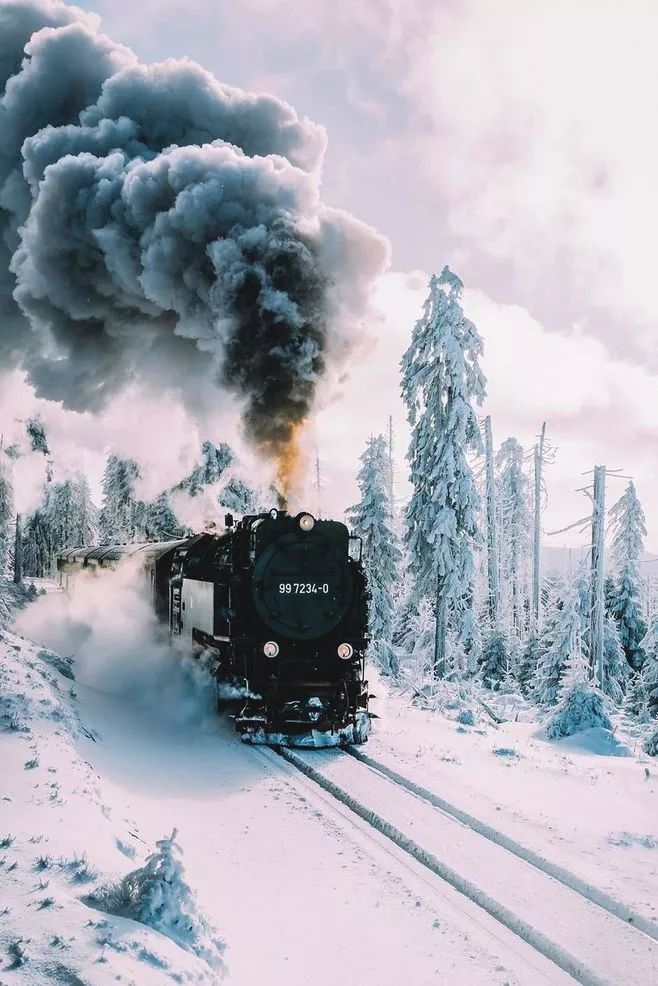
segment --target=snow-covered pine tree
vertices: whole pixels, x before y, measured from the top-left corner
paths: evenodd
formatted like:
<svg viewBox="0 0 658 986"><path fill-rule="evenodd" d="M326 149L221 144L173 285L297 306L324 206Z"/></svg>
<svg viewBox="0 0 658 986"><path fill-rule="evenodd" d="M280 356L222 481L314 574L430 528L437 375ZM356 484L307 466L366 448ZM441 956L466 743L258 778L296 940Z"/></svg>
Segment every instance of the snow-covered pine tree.
<svg viewBox="0 0 658 986"><path fill-rule="evenodd" d="M448 604L473 582L473 548L482 542L477 519L479 500L472 471L467 458L469 451L481 451L481 435L473 404L481 404L485 395L485 379L479 365L482 341L473 323L465 317L461 306L462 282L447 266L439 276L432 275L423 314L414 327L411 343L402 360L402 396L407 406L412 435L407 458L410 464L413 493L406 511L408 548L417 594L436 600L435 674L442 676L445 672L445 644Z"/></svg>
<svg viewBox="0 0 658 986"><path fill-rule="evenodd" d="M32 451L41 452L44 456L49 457L50 453L44 425L39 418L30 418L25 422L27 436L30 442L30 447Z"/></svg>
<svg viewBox="0 0 658 986"><path fill-rule="evenodd" d="M476 673L481 661L483 645L482 636L476 615L474 601L472 597L467 599L457 618L457 640L466 657L465 670L470 677Z"/></svg>
<svg viewBox="0 0 658 986"><path fill-rule="evenodd" d="M258 495L249 485L239 478L232 476L220 491L218 497L219 505L242 516L259 512Z"/></svg>
<svg viewBox="0 0 658 986"><path fill-rule="evenodd" d="M401 650L403 654L409 654L413 651L414 637L412 626L412 621L417 615L417 606L412 594L408 593L394 609L394 613L391 639L393 646Z"/></svg>
<svg viewBox="0 0 658 986"><path fill-rule="evenodd" d="M651 626L640 643L645 658L641 673L641 680L646 691L649 714L658 719L658 615L653 621Z"/></svg>
<svg viewBox="0 0 658 986"><path fill-rule="evenodd" d="M235 462L234 453L226 443L215 444L209 441L205 441L202 446L201 453L201 462L196 466L188 477L181 481L178 488L187 491L191 496L195 496L205 487L213 485L219 481L226 469Z"/></svg>
<svg viewBox="0 0 658 986"><path fill-rule="evenodd" d="M569 659L582 654L581 638L582 632L582 621L579 609L579 600L577 588L571 584L567 590L564 600L554 599L553 607L547 616L540 640L541 644L541 651L532 684L532 691L536 701L542 704L553 704L557 701L561 684Z"/></svg>
<svg viewBox="0 0 658 986"><path fill-rule="evenodd" d="M64 549L95 544L97 539L96 509L92 503L87 482L82 476L59 483L49 482L44 486L41 505L26 518L23 534L23 563L25 574L35 577L51 577L54 573L58 554Z"/></svg>
<svg viewBox="0 0 658 986"><path fill-rule="evenodd" d="M612 507L609 515L613 530L612 555L618 576L615 586L615 591L610 600L610 610L617 623L622 645L629 664L636 670L642 669L643 655L640 643L647 629L642 613L640 598L640 583L639 562L643 551L646 526L644 514L632 480L623 495Z"/></svg>
<svg viewBox="0 0 658 986"><path fill-rule="evenodd" d="M605 578L604 585L604 601L605 613L612 616L612 608L616 595L615 580L609 575Z"/></svg>
<svg viewBox="0 0 658 986"><path fill-rule="evenodd" d="M526 697L530 695L533 687L533 682L541 652L540 638L534 628L530 633L525 642L521 656L517 676L518 685L521 692Z"/></svg>
<svg viewBox="0 0 658 986"><path fill-rule="evenodd" d="M644 752L653 757L658 757L658 726L656 726L645 739L643 746Z"/></svg>
<svg viewBox="0 0 658 986"><path fill-rule="evenodd" d="M618 705L622 704L630 676L630 669L626 660L615 620L606 614L604 621L603 661L601 690Z"/></svg>
<svg viewBox="0 0 658 986"><path fill-rule="evenodd" d="M560 690L559 703L546 725L546 733L549 738L554 739L570 736L585 729L596 727L612 730L612 723L607 714L603 694L589 680L590 666L582 651L579 634L576 634L568 658Z"/></svg>
<svg viewBox="0 0 658 986"><path fill-rule="evenodd" d="M94 896L94 903L107 912L132 919L153 928L171 939L184 949L194 953L208 963L219 979L227 973L223 958L226 945L201 912L194 894L186 882L181 848L176 841L177 832L175 828L171 835L156 842L156 851L148 857L144 866L127 874L117 886L104 888Z"/></svg>
<svg viewBox="0 0 658 986"><path fill-rule="evenodd" d="M509 643L504 632L500 626L495 626L493 630L484 643L479 674L485 686L492 690L499 690L510 666L510 650Z"/></svg>
<svg viewBox="0 0 658 986"><path fill-rule="evenodd" d="M11 554L14 535L14 502L13 489L8 461L0 441L0 580L7 575Z"/></svg>
<svg viewBox="0 0 658 986"><path fill-rule="evenodd" d="M143 504L136 497L135 486L140 474L137 464L134 460L121 458L115 454L110 454L106 464L103 480L103 500L99 518L101 542L107 544L133 542L139 540L143 533L142 526Z"/></svg>
<svg viewBox="0 0 658 986"><path fill-rule="evenodd" d="M347 515L354 531L363 539L363 558L371 598L370 605L370 632L372 653L384 671L390 673L395 671L397 665L391 647L393 616L392 588L398 577L401 555L394 530L389 492L390 476L390 464L387 445L383 435L369 438L360 460L362 465L358 475L358 483L361 494L360 502L348 510Z"/></svg>
<svg viewBox="0 0 658 986"><path fill-rule="evenodd" d="M641 673L631 671L631 677L627 689L624 705L624 712L632 719L641 724L646 724L650 722L652 718L649 709L649 697Z"/></svg>
<svg viewBox="0 0 658 986"><path fill-rule="evenodd" d="M144 505L142 516L145 540L154 541L164 541L173 540L184 537L189 531L178 522L171 505L169 494L165 491L153 500Z"/></svg>
<svg viewBox="0 0 658 986"><path fill-rule="evenodd" d="M75 546L92 546L98 543L99 512L92 500L88 479L84 475L80 474L76 477L73 494L77 533Z"/></svg>
<svg viewBox="0 0 658 986"><path fill-rule="evenodd" d="M497 500L499 511L500 579L503 616L511 634L520 637L525 629L526 616L525 610L529 574L530 552L532 541L532 519L530 507L530 483L524 471L524 450L515 438L509 437L502 445L496 456L497 478Z"/></svg>

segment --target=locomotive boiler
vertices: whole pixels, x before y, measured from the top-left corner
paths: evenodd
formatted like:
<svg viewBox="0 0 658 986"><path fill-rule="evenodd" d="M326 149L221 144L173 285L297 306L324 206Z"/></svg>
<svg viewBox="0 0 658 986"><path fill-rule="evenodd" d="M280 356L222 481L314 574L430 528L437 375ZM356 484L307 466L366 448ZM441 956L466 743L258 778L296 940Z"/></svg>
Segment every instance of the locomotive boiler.
<svg viewBox="0 0 658 986"><path fill-rule="evenodd" d="M203 658L218 682L218 696L241 696L235 711L236 727L246 741L311 745L339 745L366 741L370 726L364 657L368 641L368 595L361 557L361 542L340 522L316 519L306 511L293 516L284 511L274 511L245 517L236 524L227 514L227 530L223 534L202 533L181 541L75 549L63 553L57 563L63 587L82 569L114 567L129 558L138 565L150 603L160 620L167 623L172 641Z"/></svg>

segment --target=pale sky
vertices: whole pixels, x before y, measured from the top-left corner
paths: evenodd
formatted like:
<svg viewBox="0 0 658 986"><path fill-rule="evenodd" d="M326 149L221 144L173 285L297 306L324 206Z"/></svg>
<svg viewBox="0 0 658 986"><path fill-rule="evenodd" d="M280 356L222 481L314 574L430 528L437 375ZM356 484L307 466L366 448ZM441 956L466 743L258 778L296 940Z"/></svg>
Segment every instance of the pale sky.
<svg viewBox="0 0 658 986"><path fill-rule="evenodd" d="M428 274L448 263L465 282L464 306L485 339L484 365L496 445L511 434L530 447L544 419L558 454L547 475L549 501L544 520L545 531L561 528L587 513L586 500L574 491L588 479L582 474L600 462L634 477L648 518L648 548L658 552L658 302L655 286L655 229L658 216L658 58L658 6L651 0L622 5L614 0L497 0L493 3L440 0L335 0L302 4L284 0L144 0L90 0L79 5L101 14L105 31L149 61L186 55L201 62L224 82L277 95L326 128L329 139L321 193L326 204L346 208L389 237L393 266L376 287L371 347L354 360L340 401L333 392L308 441L318 443L325 477L324 509L339 512L357 497L354 476L367 434L384 430L392 413L397 431L397 494L406 494L403 454L408 437L398 390L397 364L425 295ZM100 443L119 442L120 425L74 423L71 434L95 432L94 440L78 439L75 450L97 471ZM172 411L172 436L185 431L185 417ZM609 503L624 491L621 481L610 482ZM577 545L584 537L575 533L551 540Z"/></svg>

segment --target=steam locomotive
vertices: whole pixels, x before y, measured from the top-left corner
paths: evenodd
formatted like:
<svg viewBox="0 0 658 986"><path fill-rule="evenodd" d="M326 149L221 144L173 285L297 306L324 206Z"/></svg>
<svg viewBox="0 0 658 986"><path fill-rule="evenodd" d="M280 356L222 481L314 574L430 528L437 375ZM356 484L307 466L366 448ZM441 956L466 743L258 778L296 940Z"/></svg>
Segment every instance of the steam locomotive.
<svg viewBox="0 0 658 986"><path fill-rule="evenodd" d="M218 681L218 695L241 695L234 722L244 741L321 746L365 742L370 728L364 658L368 637L368 595L361 557L361 539L350 534L344 523L316 519L306 511L293 516L281 510L244 517L237 525L228 513L225 534L202 533L181 541L66 550L58 559L60 583L65 589L81 570L113 568L130 558L138 566L154 613L168 626L171 639L203 657Z"/></svg>

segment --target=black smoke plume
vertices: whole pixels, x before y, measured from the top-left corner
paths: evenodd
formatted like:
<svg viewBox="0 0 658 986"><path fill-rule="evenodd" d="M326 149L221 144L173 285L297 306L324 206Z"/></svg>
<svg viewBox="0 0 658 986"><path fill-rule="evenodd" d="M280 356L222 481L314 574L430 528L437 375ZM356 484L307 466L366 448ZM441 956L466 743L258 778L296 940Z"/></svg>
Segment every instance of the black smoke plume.
<svg viewBox="0 0 658 986"><path fill-rule="evenodd" d="M177 389L192 407L209 378L236 394L242 404L246 438L288 472L294 467L297 434L312 409L318 383L328 364L347 355L366 305L370 282L386 264L386 242L348 214L326 208L319 200L319 173L325 146L324 131L274 97L249 93L223 85L195 63L174 60L145 67L131 52L100 33L96 19L55 0L0 0L0 365L22 365L39 395L76 410L96 410L135 379L166 390Z"/></svg>

